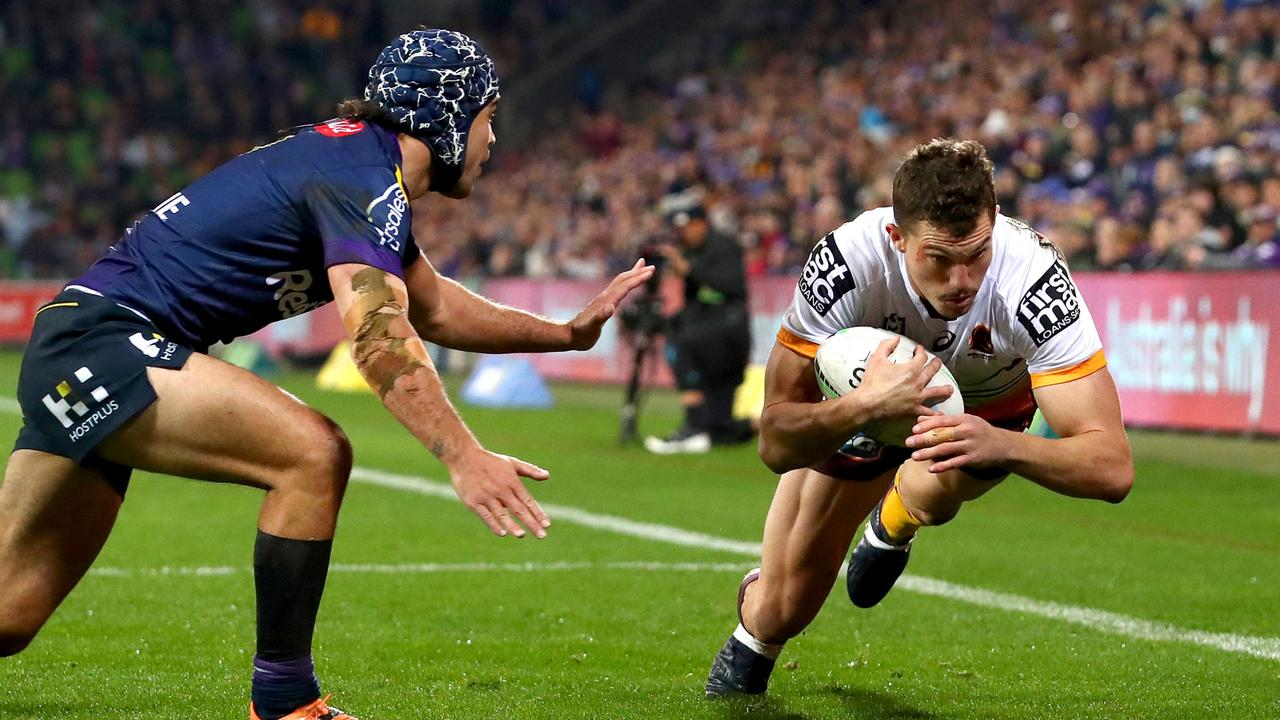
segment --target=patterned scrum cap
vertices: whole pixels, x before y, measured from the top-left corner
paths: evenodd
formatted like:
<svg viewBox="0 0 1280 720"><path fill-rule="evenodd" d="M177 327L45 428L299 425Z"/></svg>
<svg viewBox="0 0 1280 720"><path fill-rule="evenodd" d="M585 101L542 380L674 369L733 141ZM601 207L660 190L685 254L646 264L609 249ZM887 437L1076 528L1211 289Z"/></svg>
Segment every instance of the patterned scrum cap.
<svg viewBox="0 0 1280 720"><path fill-rule="evenodd" d="M400 130L424 141L432 151L432 190L449 190L456 184L465 165L468 132L475 117L499 92L498 80L492 59L471 39L462 33L439 29L421 29L401 35L381 52L370 70L364 97L384 107Z"/></svg>

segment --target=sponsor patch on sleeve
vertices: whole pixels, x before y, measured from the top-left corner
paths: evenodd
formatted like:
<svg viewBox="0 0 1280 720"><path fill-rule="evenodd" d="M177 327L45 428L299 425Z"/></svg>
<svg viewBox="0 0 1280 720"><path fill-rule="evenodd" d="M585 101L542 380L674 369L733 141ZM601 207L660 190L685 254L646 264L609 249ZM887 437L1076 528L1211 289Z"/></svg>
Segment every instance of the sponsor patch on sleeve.
<svg viewBox="0 0 1280 720"><path fill-rule="evenodd" d="M1071 279L1065 266L1061 261L1056 261L1032 286L1021 299L1017 313L1019 321L1031 337L1038 348L1078 320L1081 314L1079 293Z"/></svg>
<svg viewBox="0 0 1280 720"><path fill-rule="evenodd" d="M315 126L316 131L322 135L335 138L360 133L365 129L366 125L365 121L344 119L338 118Z"/></svg>
<svg viewBox="0 0 1280 720"><path fill-rule="evenodd" d="M411 224L408 200L400 181L400 172L398 167L396 181L391 184L378 196L369 203L365 209L366 217L377 233L379 244L390 248L398 253L402 246L402 235L406 234Z"/></svg>
<svg viewBox="0 0 1280 720"><path fill-rule="evenodd" d="M833 234L827 234L813 249L804 267L798 286L800 293L815 311L824 317L839 299L855 287L850 269L839 251Z"/></svg>

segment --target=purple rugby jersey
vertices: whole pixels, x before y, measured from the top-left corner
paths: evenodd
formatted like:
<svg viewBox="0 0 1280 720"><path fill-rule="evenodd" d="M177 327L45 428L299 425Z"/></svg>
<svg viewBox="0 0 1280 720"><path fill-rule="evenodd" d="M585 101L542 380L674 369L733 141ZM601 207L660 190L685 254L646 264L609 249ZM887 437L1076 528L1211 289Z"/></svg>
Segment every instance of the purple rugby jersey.
<svg viewBox="0 0 1280 720"><path fill-rule="evenodd" d="M307 312L334 299L325 269L336 264L359 263L376 267L398 276L420 255L411 233L411 211L399 177L400 153L394 132L362 121L333 120L298 130L295 134L238 156L159 204L137 221L111 249L70 284L89 288L144 314L173 340L203 351L213 343L249 334L275 321Z"/></svg>

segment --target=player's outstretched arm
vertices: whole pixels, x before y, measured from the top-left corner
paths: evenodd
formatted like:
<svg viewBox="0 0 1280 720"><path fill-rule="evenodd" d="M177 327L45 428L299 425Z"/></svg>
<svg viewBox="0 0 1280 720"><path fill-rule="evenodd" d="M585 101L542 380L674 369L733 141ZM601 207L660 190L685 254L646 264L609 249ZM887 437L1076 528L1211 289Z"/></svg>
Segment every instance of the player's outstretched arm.
<svg viewBox="0 0 1280 720"><path fill-rule="evenodd" d="M525 536L521 523L541 539L550 520L524 487L520 477L544 480L549 476L546 470L514 458L489 452L480 445L447 398L424 345L408 321L408 293L403 280L378 268L359 264L340 264L329 268L328 276L338 308L352 344L352 354L357 368L395 418L448 467L454 488L461 500L497 535Z"/></svg>
<svg viewBox="0 0 1280 720"><path fill-rule="evenodd" d="M913 459L933 462L929 470L935 473L966 466L1002 467L1063 495L1119 502L1126 497L1133 483L1134 471L1131 450L1122 421L1118 393L1110 373L1105 367L1089 375L1069 382L1037 388L1033 393L1044 417L1060 438L1050 439L995 428L982 419L969 415L921 418L907 442L914 449Z"/></svg>
<svg viewBox="0 0 1280 720"><path fill-rule="evenodd" d="M495 303L472 292L453 280L439 276L423 255L406 268L406 283L410 298L410 317L413 326L423 339L451 348L481 353L547 352L590 349L597 341L604 323L611 317L627 294L651 278L655 269L640 260L629 270L620 274L571 321L560 323L526 311Z"/></svg>
<svg viewBox="0 0 1280 720"><path fill-rule="evenodd" d="M877 420L933 413L924 403L943 399L952 393L949 387L926 388L927 383L942 365L939 359L930 360L919 346L911 360L898 365L888 359L897 344L896 340L888 340L881 343L869 359L863 381L857 389L839 398L823 402L814 374L813 360L776 341L766 367L765 405L761 418L759 449L761 459L770 469L779 474L820 462L840 448L860 428Z"/></svg>

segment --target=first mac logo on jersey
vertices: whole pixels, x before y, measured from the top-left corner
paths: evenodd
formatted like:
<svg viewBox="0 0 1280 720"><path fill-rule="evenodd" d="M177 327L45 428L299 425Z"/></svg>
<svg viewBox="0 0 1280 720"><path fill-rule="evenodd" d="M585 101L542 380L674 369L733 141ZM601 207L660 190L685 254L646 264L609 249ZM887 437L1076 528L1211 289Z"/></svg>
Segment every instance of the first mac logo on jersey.
<svg viewBox="0 0 1280 720"><path fill-rule="evenodd" d="M849 291L856 287L847 264L838 249L833 234L828 234L814 247L803 270L798 286L800 292L809 304L821 315L826 315L836 301Z"/></svg>
<svg viewBox="0 0 1280 720"><path fill-rule="evenodd" d="M1079 293L1070 278L1065 266L1059 261L1054 263L1022 298L1018 310L1018 318L1037 346L1040 346L1076 321L1081 314Z"/></svg>

